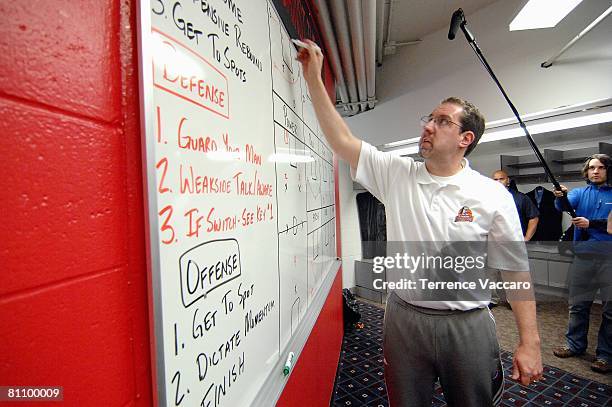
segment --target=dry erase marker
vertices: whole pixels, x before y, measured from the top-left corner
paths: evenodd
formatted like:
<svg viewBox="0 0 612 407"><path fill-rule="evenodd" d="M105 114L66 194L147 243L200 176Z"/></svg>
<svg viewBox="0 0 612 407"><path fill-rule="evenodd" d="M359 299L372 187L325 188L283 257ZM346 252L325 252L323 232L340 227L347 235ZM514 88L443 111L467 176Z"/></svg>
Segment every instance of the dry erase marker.
<svg viewBox="0 0 612 407"><path fill-rule="evenodd" d="M283 371L283 372L286 377L289 373L292 367L292 363L295 355L294 356L294 352L290 352L288 355L286 362L284 366Z"/></svg>
<svg viewBox="0 0 612 407"><path fill-rule="evenodd" d="M296 39L291 39L292 42L299 47L304 48L309 48L309 45L306 43L300 40Z"/></svg>

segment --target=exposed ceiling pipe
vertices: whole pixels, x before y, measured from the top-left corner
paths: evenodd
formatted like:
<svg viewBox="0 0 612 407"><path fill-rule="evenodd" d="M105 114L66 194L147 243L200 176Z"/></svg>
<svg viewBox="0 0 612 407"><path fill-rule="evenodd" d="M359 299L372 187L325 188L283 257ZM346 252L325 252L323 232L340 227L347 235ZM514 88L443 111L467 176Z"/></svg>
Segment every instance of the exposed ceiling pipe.
<svg viewBox="0 0 612 407"><path fill-rule="evenodd" d="M383 51L383 56L395 54L398 46L415 45L422 41L418 39L411 41L396 42L392 39L392 35L394 19L394 5L397 0L387 0L389 1L386 26L386 35L384 40Z"/></svg>
<svg viewBox="0 0 612 407"><path fill-rule="evenodd" d="M409 41L397 42L393 42L393 45L396 47L411 45L417 45L423 41L420 39L415 39L417 40Z"/></svg>
<svg viewBox="0 0 612 407"><path fill-rule="evenodd" d="M394 9L394 4L395 0L389 0L389 4L388 8L387 19L386 33L383 46L383 53L386 54L386 50L385 50L390 44L392 42L391 35L393 21Z"/></svg>
<svg viewBox="0 0 612 407"><path fill-rule="evenodd" d="M541 64L541 68L548 68L552 65L555 60L571 47L579 40L590 31L594 28L609 15L612 13L612 6L606 10L575 37L567 44L556 54Z"/></svg>
<svg viewBox="0 0 612 407"><path fill-rule="evenodd" d="M351 0L346 2L348 11L348 19L351 36L351 46L354 62L355 73L357 80L357 86L359 101L366 101L367 97L367 89L366 72L364 52L364 32L362 10L362 0ZM368 104L363 102L360 106L362 111L366 110Z"/></svg>
<svg viewBox="0 0 612 407"><path fill-rule="evenodd" d="M357 102L353 103L347 103L346 106L351 106L351 105L355 106L356 105L360 105L364 103L362 102ZM341 104L339 103L335 106L340 107L345 106L345 104ZM372 102L375 104L379 101L375 99Z"/></svg>
<svg viewBox="0 0 612 407"><path fill-rule="evenodd" d="M384 32L385 10L385 0L376 0L376 25L377 29L376 38L376 61L380 67L382 63L383 57Z"/></svg>
<svg viewBox="0 0 612 407"><path fill-rule="evenodd" d="M368 107L370 109L375 107L375 77L376 63L375 59L376 39L376 2L369 0L362 1L363 29L365 41L364 45L366 80Z"/></svg>
<svg viewBox="0 0 612 407"><path fill-rule="evenodd" d="M344 1L335 0L330 2L331 8L331 13L335 25L337 38L344 75L347 85L350 102L357 102L359 101L355 79L355 71L351 51L351 45L345 5ZM355 114L360 110L356 110Z"/></svg>
<svg viewBox="0 0 612 407"><path fill-rule="evenodd" d="M346 104L350 102L345 79L343 72L336 39L327 5L324 0L315 0L315 3L318 10L317 16L319 25L322 29L322 34L330 60L330 64L335 77L339 96L345 110L353 114L357 113L355 107L348 108Z"/></svg>

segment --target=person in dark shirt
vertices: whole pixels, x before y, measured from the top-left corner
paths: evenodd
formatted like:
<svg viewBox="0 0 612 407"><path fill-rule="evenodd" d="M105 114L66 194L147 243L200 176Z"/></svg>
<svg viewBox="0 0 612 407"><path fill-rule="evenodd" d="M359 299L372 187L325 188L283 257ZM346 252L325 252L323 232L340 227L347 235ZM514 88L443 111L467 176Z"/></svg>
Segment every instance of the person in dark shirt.
<svg viewBox="0 0 612 407"><path fill-rule="evenodd" d="M581 173L587 180L588 186L571 190L566 197L578 215L571 220L574 227L574 246L575 256L569 271L569 321L566 336L566 344L553 349L554 356L565 358L583 354L587 349L587 337L589 326L590 311L596 293L600 289L602 304L602 321L599 329L595 360L591 366L592 370L604 374L612 371L612 237L609 226L612 207L612 189L609 170L612 166L612 159L604 154L595 154L587 159ZM561 191L555 191L557 209L561 210L560 198L569 190L561 184Z"/></svg>
<svg viewBox="0 0 612 407"><path fill-rule="evenodd" d="M529 198L524 194L515 189L509 188L510 184L510 180L507 173L502 170L498 170L493 175L493 179L503 184L508 190L512 194L519 216L525 241L529 241L533 236L536 231L539 219L539 212L537 208Z"/></svg>
<svg viewBox="0 0 612 407"><path fill-rule="evenodd" d="M513 188L507 173L501 169L493 173L492 179L501 183L512 195L519 217L524 238L525 241L529 241L533 236L537 228L539 218L539 211L533 202L524 194L518 191L515 184ZM510 308L504 290L493 289L491 293L491 302L489 306L491 308L502 304ZM494 271L489 276L499 282L501 277L499 271Z"/></svg>

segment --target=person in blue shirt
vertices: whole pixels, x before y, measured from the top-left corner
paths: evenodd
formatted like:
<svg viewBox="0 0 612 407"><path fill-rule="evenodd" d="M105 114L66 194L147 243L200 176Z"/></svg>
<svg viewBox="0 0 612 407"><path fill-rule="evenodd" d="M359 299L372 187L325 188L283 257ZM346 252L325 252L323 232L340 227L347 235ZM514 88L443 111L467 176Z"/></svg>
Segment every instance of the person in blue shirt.
<svg viewBox="0 0 612 407"><path fill-rule="evenodd" d="M574 227L574 246L575 256L569 271L569 321L565 345L553 349L553 354L558 357L565 358L583 354L586 350L590 311L596 292L601 289L602 306L602 321L599 329L595 360L591 365L592 370L604 374L612 371L612 236L608 227L608 221L612 207L612 190L609 172L612 167L612 159L606 154L595 154L588 158L581 173L587 180L587 186L569 191L567 197L577 216L571 220ZM562 209L560 197L569 190L561 184L561 190L554 191L556 198L555 205L558 210Z"/></svg>

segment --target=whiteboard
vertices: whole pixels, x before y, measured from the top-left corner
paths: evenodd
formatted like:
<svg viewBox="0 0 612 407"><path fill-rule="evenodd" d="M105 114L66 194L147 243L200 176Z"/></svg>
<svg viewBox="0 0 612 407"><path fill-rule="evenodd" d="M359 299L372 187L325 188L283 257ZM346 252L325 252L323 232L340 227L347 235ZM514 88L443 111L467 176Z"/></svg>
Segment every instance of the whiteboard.
<svg viewBox="0 0 612 407"><path fill-rule="evenodd" d="M332 153L319 128L292 43L273 5L266 0L232 1L184 1L154 0L140 2L139 29L142 118L152 310L154 372L159 405L175 406L244 406L275 401L287 379L281 372L289 350L299 354L322 306L338 268L335 233L336 211Z"/></svg>

